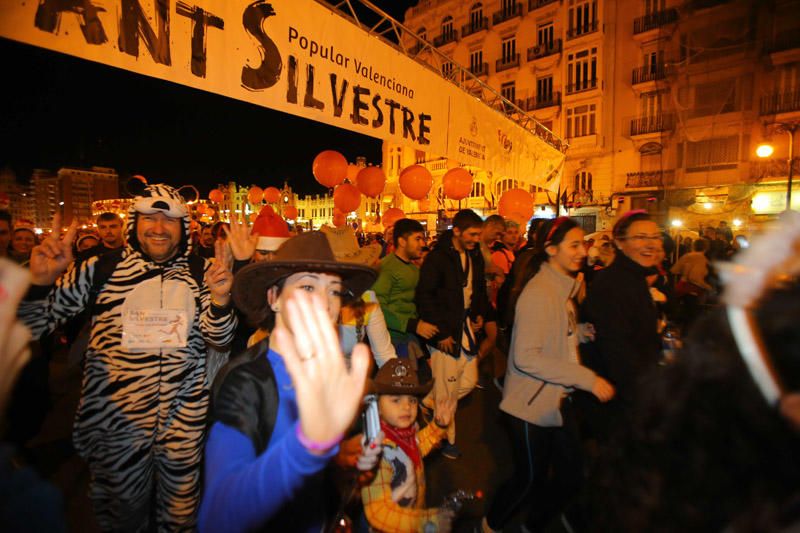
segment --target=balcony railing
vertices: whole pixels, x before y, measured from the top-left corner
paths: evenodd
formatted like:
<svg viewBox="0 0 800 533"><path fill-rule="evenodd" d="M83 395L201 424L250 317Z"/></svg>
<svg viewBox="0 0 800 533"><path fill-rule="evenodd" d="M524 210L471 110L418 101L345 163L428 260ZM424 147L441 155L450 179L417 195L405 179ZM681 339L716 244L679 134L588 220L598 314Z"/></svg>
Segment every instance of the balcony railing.
<svg viewBox="0 0 800 533"><path fill-rule="evenodd" d="M532 109L541 109L554 106L559 106L561 103L561 91L556 91L549 94L541 95L533 104Z"/></svg>
<svg viewBox="0 0 800 533"><path fill-rule="evenodd" d="M477 65L471 65L469 69L470 73L476 76L488 75L489 70L488 63L485 62Z"/></svg>
<svg viewBox="0 0 800 533"><path fill-rule="evenodd" d="M522 3L515 3L498 11L493 14L493 25L496 25L516 17L520 17L522 14Z"/></svg>
<svg viewBox="0 0 800 533"><path fill-rule="evenodd" d="M631 136L649 134L663 132L672 130L674 126L674 116L671 114L659 114L657 115L641 117L632 119L631 124Z"/></svg>
<svg viewBox="0 0 800 533"><path fill-rule="evenodd" d="M571 84L567 86L567 94L571 94L584 91L595 89L597 86L598 81L595 77L594 79L587 79L575 84Z"/></svg>
<svg viewBox="0 0 800 533"><path fill-rule="evenodd" d="M572 39L591 33L598 31L598 22L599 21L595 20L587 24L583 24L570 28L567 33L567 38L568 40Z"/></svg>
<svg viewBox="0 0 800 533"><path fill-rule="evenodd" d="M626 188L634 188L661 187L671 185L674 180L674 171L670 170L665 171L659 170L651 171L631 172L627 173Z"/></svg>
<svg viewBox="0 0 800 533"><path fill-rule="evenodd" d="M433 42L434 46L439 47L449 43L457 41L458 37L458 31L452 28L451 30L444 32L440 36L435 37Z"/></svg>
<svg viewBox="0 0 800 533"><path fill-rule="evenodd" d="M656 12L634 19L634 34L638 34L676 22L679 17L677 9L673 8L669 8L661 11Z"/></svg>
<svg viewBox="0 0 800 533"><path fill-rule="evenodd" d="M632 72L632 84L636 84L653 81L664 79L666 76L666 67L662 64L657 64L655 65L651 65L635 68Z"/></svg>
<svg viewBox="0 0 800 533"><path fill-rule="evenodd" d="M528 10L530 11L539 8L556 2L560 0L529 0L528 5Z"/></svg>
<svg viewBox="0 0 800 533"><path fill-rule="evenodd" d="M488 29L488 17L483 17L478 20L462 26L462 30L461 33L462 37L465 37L487 29Z"/></svg>
<svg viewBox="0 0 800 533"><path fill-rule="evenodd" d="M760 115L768 115L796 111L800 111L800 91L789 91L791 92L778 93L762 96L760 100Z"/></svg>
<svg viewBox="0 0 800 533"><path fill-rule="evenodd" d="M555 39L555 40L548 42L538 44L527 49L527 60L530 61L561 52L562 48L562 39Z"/></svg>
<svg viewBox="0 0 800 533"><path fill-rule="evenodd" d="M496 60L496 72L500 72L506 70L517 67L519 67L520 61L520 54L518 53L510 57L506 57Z"/></svg>

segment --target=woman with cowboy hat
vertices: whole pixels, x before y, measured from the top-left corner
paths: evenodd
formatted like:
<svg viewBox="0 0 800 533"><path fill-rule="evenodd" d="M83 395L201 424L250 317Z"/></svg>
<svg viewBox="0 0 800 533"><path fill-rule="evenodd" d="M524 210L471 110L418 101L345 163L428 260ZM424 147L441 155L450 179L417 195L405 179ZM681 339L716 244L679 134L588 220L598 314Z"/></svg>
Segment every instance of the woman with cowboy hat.
<svg viewBox="0 0 800 533"><path fill-rule="evenodd" d="M364 345L355 346L348 369L334 327L342 304L357 298L373 283L377 273L366 266L336 261L324 234L311 231L286 241L272 261L252 263L237 272L232 290L234 302L251 320L272 331L270 338L257 344L223 368L215 382L206 453L205 491L200 512L199 530L213 531L267 530L272 531L319 531L324 523L323 469L337 452L344 434L360 407L370 355ZM375 464L381 446L367 447L365 462Z"/></svg>

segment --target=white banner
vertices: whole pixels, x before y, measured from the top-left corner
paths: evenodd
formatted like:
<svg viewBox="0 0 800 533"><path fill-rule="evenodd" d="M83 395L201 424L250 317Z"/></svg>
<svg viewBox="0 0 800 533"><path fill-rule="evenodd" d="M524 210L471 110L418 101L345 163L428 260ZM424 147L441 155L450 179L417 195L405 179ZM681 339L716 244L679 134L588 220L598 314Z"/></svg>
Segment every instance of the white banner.
<svg viewBox="0 0 800 533"><path fill-rule="evenodd" d="M565 156L542 140L394 48L315 0L188 0L3 0L0 4L0 36L267 107L378 138L409 145L434 155L441 155L503 175L550 188Z"/></svg>

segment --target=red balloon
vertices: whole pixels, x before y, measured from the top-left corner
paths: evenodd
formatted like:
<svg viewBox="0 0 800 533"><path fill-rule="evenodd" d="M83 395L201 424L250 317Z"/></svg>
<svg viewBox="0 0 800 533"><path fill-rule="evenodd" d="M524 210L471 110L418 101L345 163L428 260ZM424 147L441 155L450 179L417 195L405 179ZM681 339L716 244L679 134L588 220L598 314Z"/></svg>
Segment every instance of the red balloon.
<svg viewBox="0 0 800 533"><path fill-rule="evenodd" d="M275 187L269 187L264 190L263 195L264 200L268 203L278 203L280 200L280 190Z"/></svg>
<svg viewBox="0 0 800 533"><path fill-rule="evenodd" d="M468 197L472 191L473 177L468 171L462 168L454 168L447 171L443 177L443 190L446 197L455 200L462 200Z"/></svg>
<svg viewBox="0 0 800 533"><path fill-rule="evenodd" d="M433 182L433 178L429 170L420 165L412 165L402 171L399 178L399 183L401 191L408 197L415 200L418 200L425 197L431 189Z"/></svg>
<svg viewBox="0 0 800 533"><path fill-rule="evenodd" d="M248 218L251 223L254 223L258 216L258 213L250 213Z"/></svg>
<svg viewBox="0 0 800 533"><path fill-rule="evenodd" d="M373 166L369 167L365 167L358 172L356 183L358 190L366 196L372 198L376 197L382 193L384 189L386 181L386 177L381 168Z"/></svg>
<svg viewBox="0 0 800 533"><path fill-rule="evenodd" d="M325 150L317 155L314 160L312 166L312 172L317 181L324 186L330 188L334 187L343 182L347 175L347 170L348 164L345 158L341 153L331 150Z"/></svg>
<svg viewBox="0 0 800 533"><path fill-rule="evenodd" d="M256 186L252 186L248 192L248 199L251 204L256 204L260 205L264 194L264 191L260 187Z"/></svg>
<svg viewBox="0 0 800 533"><path fill-rule="evenodd" d="M223 201L224 197L222 192L220 190L216 189L212 189L209 193L209 197L208 195L209 200L215 203L219 203Z"/></svg>
<svg viewBox="0 0 800 533"><path fill-rule="evenodd" d="M285 207L283 213L285 218L289 220L295 220L298 216L298 211L296 207L291 205Z"/></svg>
<svg viewBox="0 0 800 533"><path fill-rule="evenodd" d="M390 208L383 213L382 217L382 221L384 228L392 227L397 221L405 217L405 213L401 209L397 208Z"/></svg>
<svg viewBox="0 0 800 533"><path fill-rule="evenodd" d="M339 209L343 213L348 213L357 210L360 204L360 193L356 187L348 183L343 183L336 187L333 194L334 206Z"/></svg>
<svg viewBox="0 0 800 533"><path fill-rule="evenodd" d="M359 173L362 168L354 164L348 164L347 169L346 177L351 183L355 183L357 179Z"/></svg>
<svg viewBox="0 0 800 533"><path fill-rule="evenodd" d="M343 227L346 223L346 218L345 214L341 213L335 213L332 219L334 226L339 227Z"/></svg>
<svg viewBox="0 0 800 533"><path fill-rule="evenodd" d="M526 223L533 215L533 197L529 192L523 189L517 188L508 190L502 195L498 204L498 213L502 216L510 218L518 222L523 221Z"/></svg>

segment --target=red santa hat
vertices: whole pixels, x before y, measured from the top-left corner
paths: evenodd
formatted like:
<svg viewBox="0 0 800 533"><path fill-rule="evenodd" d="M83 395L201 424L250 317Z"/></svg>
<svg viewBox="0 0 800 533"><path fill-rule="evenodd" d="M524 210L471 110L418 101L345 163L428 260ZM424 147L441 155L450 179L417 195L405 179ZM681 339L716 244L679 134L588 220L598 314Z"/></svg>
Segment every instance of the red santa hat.
<svg viewBox="0 0 800 533"><path fill-rule="evenodd" d="M291 237L287 223L281 217L276 214L271 206L264 206L259 213L252 227L252 233L259 235L256 247L257 250L263 252L274 252L287 240Z"/></svg>

